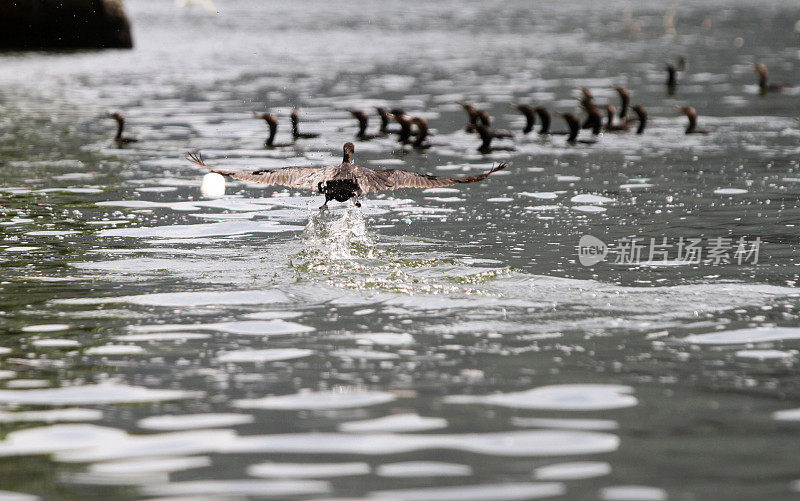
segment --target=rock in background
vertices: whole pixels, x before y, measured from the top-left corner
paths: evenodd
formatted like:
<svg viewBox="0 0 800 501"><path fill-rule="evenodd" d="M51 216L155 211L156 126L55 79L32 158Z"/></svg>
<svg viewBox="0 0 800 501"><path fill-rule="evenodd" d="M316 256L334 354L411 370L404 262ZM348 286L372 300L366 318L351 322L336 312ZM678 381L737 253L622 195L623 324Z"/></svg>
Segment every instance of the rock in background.
<svg viewBox="0 0 800 501"><path fill-rule="evenodd" d="M82 48L131 48L133 44L128 20L121 0L0 0L0 49L59 49Z"/></svg>

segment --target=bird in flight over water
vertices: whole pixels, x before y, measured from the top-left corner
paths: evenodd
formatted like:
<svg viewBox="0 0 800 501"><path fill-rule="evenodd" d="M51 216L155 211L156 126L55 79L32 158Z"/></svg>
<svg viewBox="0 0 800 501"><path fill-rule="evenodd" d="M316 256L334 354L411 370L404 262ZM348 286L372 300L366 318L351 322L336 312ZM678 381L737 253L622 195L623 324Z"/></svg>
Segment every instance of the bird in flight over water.
<svg viewBox="0 0 800 501"><path fill-rule="evenodd" d="M290 188L311 189L325 196L325 202L322 207L326 207L330 200L345 202L353 197L356 206L360 206L359 196L385 190L393 190L407 188L423 188L446 187L464 183L472 183L481 181L493 173L505 168L508 163L502 163L488 171L474 176L456 177L444 177L394 169L382 170L365 168L352 163L354 144L349 142L343 146L343 162L338 165L317 167L303 166L295 166L273 169L265 169L253 171L237 171L216 169L206 164L199 153L189 153L186 158L194 164L205 167L211 172L235 179L271 185L282 185Z"/></svg>

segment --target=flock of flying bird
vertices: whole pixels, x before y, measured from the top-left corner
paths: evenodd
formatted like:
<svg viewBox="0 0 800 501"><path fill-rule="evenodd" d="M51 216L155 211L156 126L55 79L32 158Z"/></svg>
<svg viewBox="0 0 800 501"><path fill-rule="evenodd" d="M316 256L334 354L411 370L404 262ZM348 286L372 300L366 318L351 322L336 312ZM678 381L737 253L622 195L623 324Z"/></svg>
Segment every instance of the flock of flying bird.
<svg viewBox="0 0 800 501"><path fill-rule="evenodd" d="M352 163L355 146L349 142L344 145L342 163L334 166L320 167L297 166L253 171L234 171L215 169L205 164L200 153L191 153L186 159L209 170L203 185L205 193L224 193L224 176L235 179L296 188L312 189L325 196L325 207L330 199L344 202L352 198L359 207L359 196L377 191L405 188L424 188L449 186L480 181L508 165L503 163L480 175L461 177L442 177L395 169L377 170L358 166ZM575 113L560 113L567 126L567 130L551 131L551 114L546 108L520 104L513 105L527 120L521 132L526 135L534 131L537 119L539 124L538 136L567 135L566 143L570 145L597 143L601 133L621 133L633 131L637 134L644 134L649 116L643 106L630 104L630 91L623 87L614 86L621 102L619 109L610 104L598 105L590 89L581 87L580 106L586 116L582 121ZM433 147L445 145L430 141L430 130L426 118L411 117L399 108L389 109L377 107L380 124L377 133L368 133L369 118L363 110L352 109L346 110L359 122L355 140L365 141L397 135L397 141L404 146L409 145L419 151L425 151ZM464 132L478 135L481 141L476 150L484 155L497 151L515 151L512 145L492 146L493 139L514 139L512 132L492 128L490 114L469 103L460 102L469 119ZM319 137L317 133L303 133L299 131L300 110L296 107L291 114L292 142L275 142L278 129L278 119L271 113L253 113L254 117L265 121L269 128L269 134L264 144L267 149L293 147L298 140ZM792 85L769 83L766 65L755 63L754 68L759 76L759 88L761 95L785 90ZM675 108L688 118L685 134L708 134L708 130L697 128L697 112L692 106ZM673 95L677 87L677 74L685 70L685 59L680 58L677 65L667 64L667 93ZM108 115L117 121L116 143L120 146L139 141L123 134L125 119L119 112ZM581 130L589 130L592 137L578 139ZM397 127L390 127L393 121L397 123ZM601 109L605 109L605 123Z"/></svg>

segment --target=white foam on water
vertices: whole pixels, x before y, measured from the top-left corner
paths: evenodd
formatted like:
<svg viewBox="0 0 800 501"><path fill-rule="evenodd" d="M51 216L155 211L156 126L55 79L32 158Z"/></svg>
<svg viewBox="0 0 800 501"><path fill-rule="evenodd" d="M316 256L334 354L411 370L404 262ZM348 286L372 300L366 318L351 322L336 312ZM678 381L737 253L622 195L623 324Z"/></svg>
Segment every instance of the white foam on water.
<svg viewBox="0 0 800 501"><path fill-rule="evenodd" d="M256 399L240 399L233 402L233 407L262 409L283 410L340 409L373 406L393 401L397 398L390 393L376 391L332 390L330 391L306 391L295 394L267 397Z"/></svg>
<svg viewBox="0 0 800 501"><path fill-rule="evenodd" d="M557 175L555 180L562 182L576 182L581 180L581 178L577 176L563 175Z"/></svg>
<svg viewBox="0 0 800 501"><path fill-rule="evenodd" d="M465 199L458 197L425 197L426 200L429 200L442 203L457 203L464 202ZM499 201L496 199L487 199L487 201Z"/></svg>
<svg viewBox="0 0 800 501"><path fill-rule="evenodd" d="M0 355L10 353L12 350L10 348L4 347L0 347Z"/></svg>
<svg viewBox="0 0 800 501"><path fill-rule="evenodd" d="M611 466L608 462L592 461L584 461L580 462L575 462L559 463L536 468L533 473L535 479L540 480L574 480L601 477L611 474L612 470Z"/></svg>
<svg viewBox="0 0 800 501"><path fill-rule="evenodd" d="M47 388L51 386L51 383L49 381L41 379L16 379L6 382L6 388L15 389Z"/></svg>
<svg viewBox="0 0 800 501"><path fill-rule="evenodd" d="M487 198L486 201L489 202L500 202L504 203L513 202L514 200L513 198L507 197L495 197L491 198Z"/></svg>
<svg viewBox="0 0 800 501"><path fill-rule="evenodd" d="M572 210L588 213L599 213L604 212L607 210L606 209L602 207L594 206L588 205L590 206L576 206L572 207Z"/></svg>
<svg viewBox="0 0 800 501"><path fill-rule="evenodd" d="M560 496L566 493L565 486L561 483L548 482L513 483L469 485L451 487L437 487L376 491L370 493L370 498L374 497L380 500L384 499L394 501L520 501Z"/></svg>
<svg viewBox="0 0 800 501"><path fill-rule="evenodd" d="M340 358L363 360L391 360L398 359L399 355L395 353L383 352L370 350L354 349L344 349L342 350L335 350L327 353L328 355Z"/></svg>
<svg viewBox="0 0 800 501"><path fill-rule="evenodd" d="M618 189L625 190L644 189L653 187L653 185L648 183L631 183L627 184L621 184Z"/></svg>
<svg viewBox="0 0 800 501"><path fill-rule="evenodd" d="M677 340L679 341L693 344L708 345L749 344L787 340L800 339L800 328L790 327L772 327L768 328L751 328L692 335Z"/></svg>
<svg viewBox="0 0 800 501"><path fill-rule="evenodd" d="M720 188L715 190L714 189L714 194L727 195L731 195L744 194L748 192L746 189L732 188Z"/></svg>
<svg viewBox="0 0 800 501"><path fill-rule="evenodd" d="M139 227L104 229L99 231L98 235L102 237L153 238L184 239L235 236L258 233L269 233L299 231L304 229L299 226L286 225L272 221L234 220L211 223L206 223L186 225L175 225L152 227Z"/></svg>
<svg viewBox="0 0 800 501"><path fill-rule="evenodd" d="M468 395L454 395L445 397L443 402L453 404L481 404L523 409L537 409L579 411L587 411L616 409L630 407L637 405L638 401L632 394L633 390L630 386L602 384L565 384L540 387L525 391L478 396Z"/></svg>
<svg viewBox="0 0 800 501"><path fill-rule="evenodd" d="M102 462L89 465L88 472L101 475L136 475L156 473L166 473L210 466L211 462L210 458L204 456L184 457L148 458L138 459Z"/></svg>
<svg viewBox="0 0 800 501"><path fill-rule="evenodd" d="M377 333L355 334L351 336L357 340L358 344L362 344L390 346L406 346L415 344L417 342L412 335L407 333L390 333Z"/></svg>
<svg viewBox="0 0 800 501"><path fill-rule="evenodd" d="M0 422L10 423L17 422L42 422L46 423L69 422L95 421L103 418L103 411L93 409L73 408L65 408L61 409L11 412L0 412Z"/></svg>
<svg viewBox="0 0 800 501"><path fill-rule="evenodd" d="M220 353L216 358L217 361L223 363L261 363L296 359L308 357L314 354L315 350L290 348L281 349L239 350Z"/></svg>
<svg viewBox="0 0 800 501"><path fill-rule="evenodd" d="M563 207L558 205L542 205L538 206L531 206L525 207L525 210L532 211L547 211L558 210L563 209Z"/></svg>
<svg viewBox="0 0 800 501"><path fill-rule="evenodd" d="M660 488L647 486L627 485L629 486L616 486L603 488L599 492L599 498L604 501L664 501L668 499L667 492Z"/></svg>
<svg viewBox="0 0 800 501"><path fill-rule="evenodd" d="M211 291L189 292L161 293L112 297L76 298L54 300L53 303L60 304L84 305L114 303L127 303L148 306L182 307L218 305L245 305L282 303L289 302L288 298L283 292L275 290L242 290L240 291Z"/></svg>
<svg viewBox="0 0 800 501"><path fill-rule="evenodd" d="M0 501L38 501L40 498L37 496L23 493L4 490L0 490Z"/></svg>
<svg viewBox="0 0 800 501"><path fill-rule="evenodd" d="M402 462L385 464L381 465L376 468L376 475L383 477L393 477L397 478L410 477L422 478L429 477L454 476L468 476L472 475L472 468L467 465L458 464L433 461L413 461L411 462Z"/></svg>
<svg viewBox="0 0 800 501"><path fill-rule="evenodd" d="M110 382L75 386L66 386L50 389L26 390L0 390L0 403L27 405L42 405L46 406L65 405L88 405L167 401L201 397L203 392L193 391L151 389L143 387L131 386L122 383Z"/></svg>
<svg viewBox="0 0 800 501"><path fill-rule="evenodd" d="M262 312L251 313L244 315L245 318L262 320L281 319L287 319L296 318L304 315L300 312L286 311L264 311Z"/></svg>
<svg viewBox="0 0 800 501"><path fill-rule="evenodd" d="M783 421L800 421L800 408L796 408L792 409L788 409L784 410L776 411L772 413L772 418L776 420Z"/></svg>
<svg viewBox="0 0 800 501"><path fill-rule="evenodd" d="M71 328L71 325L67 324L44 324L40 325L31 325L22 327L22 332L38 332L42 333L47 332L55 332L67 330Z"/></svg>
<svg viewBox="0 0 800 501"><path fill-rule="evenodd" d="M188 496L200 496L204 499L216 499L226 497L256 496L260 498L282 498L329 493L330 487L326 481L306 480L201 480L195 481L174 482L162 485L143 486L142 491L148 495L177 497L184 498Z"/></svg>
<svg viewBox="0 0 800 501"><path fill-rule="evenodd" d="M106 439L88 440L84 443L77 441L55 452L54 459L59 462L82 463L140 458L148 458L182 456L188 456L219 451L228 444L235 442L237 437L233 430L208 429L139 435L130 435L120 430L104 428L102 433L92 430L84 430L77 434L80 439L84 433L92 437L95 431L102 436ZM94 425L55 425L51 428L71 426L76 427L81 426L86 427ZM111 431L117 433L111 436Z"/></svg>
<svg viewBox="0 0 800 501"><path fill-rule="evenodd" d="M171 341L181 341L207 339L211 337L211 335L206 333L172 332L165 332L161 333L137 334L118 335L112 337L114 340L126 342L148 342Z"/></svg>
<svg viewBox="0 0 800 501"><path fill-rule="evenodd" d="M533 198L540 199L554 199L558 198L559 194L552 192L521 192L517 195Z"/></svg>
<svg viewBox="0 0 800 501"><path fill-rule="evenodd" d="M238 335L261 336L281 336L306 333L315 331L315 328L294 322L277 319L276 320L260 321L239 321L192 325L191 328L202 330L211 330L229 333Z"/></svg>
<svg viewBox="0 0 800 501"><path fill-rule="evenodd" d="M615 420L598 419L560 418L543 418L511 417L511 424L520 427L543 428L571 429L582 430L596 430L600 431L615 430L619 428L618 424Z"/></svg>
<svg viewBox="0 0 800 501"><path fill-rule="evenodd" d="M285 463L267 462L265 463L255 464L247 467L247 474L254 477L273 478L339 478L347 476L353 476L366 475L372 473L369 464L362 462L324 463Z"/></svg>
<svg viewBox="0 0 800 501"><path fill-rule="evenodd" d="M16 376L18 374L14 371L10 370L0 370L0 380L6 379L10 379Z"/></svg>
<svg viewBox="0 0 800 501"><path fill-rule="evenodd" d="M374 419L346 422L338 425L338 430L343 432L356 433L405 432L413 432L426 431L446 428L448 424L447 420L443 418L429 417L423 417L413 413L407 413L403 414L396 414Z"/></svg>
<svg viewBox="0 0 800 501"><path fill-rule="evenodd" d="M81 346L79 342L73 339L55 338L50 338L48 339L36 339L31 342L32 345L38 348L63 348L76 347Z"/></svg>
<svg viewBox="0 0 800 501"><path fill-rule="evenodd" d="M84 350L84 354L88 355L109 356L116 356L139 355L145 354L146 350L140 346L136 345L123 345L107 344L100 346L92 347Z"/></svg>
<svg viewBox="0 0 800 501"><path fill-rule="evenodd" d="M791 351L769 350L740 350L735 353L735 356L739 358L762 360L782 360L795 358L796 352Z"/></svg>
<svg viewBox="0 0 800 501"><path fill-rule="evenodd" d="M137 422L137 426L143 429L165 431L184 430L208 428L219 428L251 423L254 422L254 417L248 414L234 413L203 413L199 414L164 415L147 417L142 419Z"/></svg>
<svg viewBox="0 0 800 501"><path fill-rule="evenodd" d="M593 204L600 204L614 202L615 200L611 198L606 197L592 194L581 194L571 197L570 201L574 203Z"/></svg>
<svg viewBox="0 0 800 501"><path fill-rule="evenodd" d="M9 252L26 252L36 250L40 248L38 247L26 246L17 246L15 247L7 247L3 250Z"/></svg>
<svg viewBox="0 0 800 501"><path fill-rule="evenodd" d="M90 448L104 443L113 445L126 437L125 431L88 424L57 424L49 426L24 429L9 433L0 444L0 456L18 456L55 453L61 451L66 451L85 448Z"/></svg>
<svg viewBox="0 0 800 501"><path fill-rule="evenodd" d="M260 452L318 454L360 454L367 455L398 454L424 450L449 449L502 457L528 457L602 453L616 451L620 442L617 436L600 432L553 430L452 434L420 434L364 433L356 441L350 433L297 433L240 437L220 445L221 452L234 453Z"/></svg>

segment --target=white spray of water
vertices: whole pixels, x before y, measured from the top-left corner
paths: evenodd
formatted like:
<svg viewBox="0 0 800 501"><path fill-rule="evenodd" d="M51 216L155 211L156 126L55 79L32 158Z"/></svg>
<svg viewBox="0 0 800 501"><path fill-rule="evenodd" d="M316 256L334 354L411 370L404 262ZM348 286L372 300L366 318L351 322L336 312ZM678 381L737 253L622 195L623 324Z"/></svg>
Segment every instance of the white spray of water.
<svg viewBox="0 0 800 501"><path fill-rule="evenodd" d="M320 258L334 260L349 260L357 258L373 258L374 242L370 237L367 229L366 220L360 208L349 203L343 211L324 209L312 214L302 234L303 241L308 250L313 250Z"/></svg>

